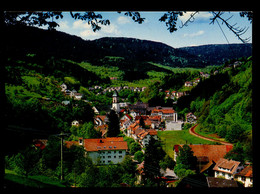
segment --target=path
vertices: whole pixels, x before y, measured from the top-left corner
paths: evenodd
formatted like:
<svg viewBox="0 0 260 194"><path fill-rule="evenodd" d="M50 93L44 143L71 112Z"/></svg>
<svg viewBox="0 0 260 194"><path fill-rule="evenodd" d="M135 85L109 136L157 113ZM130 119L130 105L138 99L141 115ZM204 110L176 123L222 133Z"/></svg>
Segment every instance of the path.
<svg viewBox="0 0 260 194"><path fill-rule="evenodd" d="M202 139L208 140L209 141L218 142L225 145L233 145L230 143L222 141L209 138L201 135L195 132L195 128L196 128L198 124L196 124L196 125L190 128L189 131L190 134L198 137Z"/></svg>

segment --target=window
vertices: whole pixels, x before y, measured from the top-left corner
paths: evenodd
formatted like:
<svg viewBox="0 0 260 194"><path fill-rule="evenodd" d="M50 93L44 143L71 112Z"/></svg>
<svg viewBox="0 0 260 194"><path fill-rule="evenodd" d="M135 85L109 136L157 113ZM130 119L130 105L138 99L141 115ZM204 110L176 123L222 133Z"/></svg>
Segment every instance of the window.
<svg viewBox="0 0 260 194"><path fill-rule="evenodd" d="M122 151L119 151L119 154L122 154Z"/></svg>
<svg viewBox="0 0 260 194"><path fill-rule="evenodd" d="M114 155L114 158L116 158L116 155Z"/></svg>
<svg viewBox="0 0 260 194"><path fill-rule="evenodd" d="M111 158L111 156L106 157L109 158Z"/></svg>
<svg viewBox="0 0 260 194"><path fill-rule="evenodd" d="M120 155L119 158L122 158L122 155Z"/></svg>

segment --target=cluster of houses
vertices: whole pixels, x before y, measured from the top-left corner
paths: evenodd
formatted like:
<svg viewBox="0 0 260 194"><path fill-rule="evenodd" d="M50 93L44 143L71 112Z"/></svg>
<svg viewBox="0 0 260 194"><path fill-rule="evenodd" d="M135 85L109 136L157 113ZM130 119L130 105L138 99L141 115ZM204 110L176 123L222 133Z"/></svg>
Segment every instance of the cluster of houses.
<svg viewBox="0 0 260 194"><path fill-rule="evenodd" d="M69 96L70 98L74 98L76 100L81 100L83 96L83 94L79 93L74 89L72 91L68 89L67 85L64 83L60 85L61 89L61 90L64 94L65 96Z"/></svg>
<svg viewBox="0 0 260 194"><path fill-rule="evenodd" d="M134 92L142 92L148 87L132 87L126 86L120 87L122 86L114 87L108 87L104 89L102 86L95 85L97 86L91 87L88 88L90 92L91 91L98 91L98 94L102 94L101 93L105 94L107 92L111 92L115 91L120 92L122 90L130 90Z"/></svg>
<svg viewBox="0 0 260 194"><path fill-rule="evenodd" d="M175 91L166 90L164 91L166 94L165 99L169 99L169 98L173 100L177 99L183 96L189 95L189 91L185 91L181 92Z"/></svg>
<svg viewBox="0 0 260 194"><path fill-rule="evenodd" d="M195 86L200 82L200 78L197 78L193 81L186 81L184 84L185 87L190 87Z"/></svg>
<svg viewBox="0 0 260 194"><path fill-rule="evenodd" d="M148 145L149 141L152 137L158 140L157 134L158 130L182 130L183 121L178 120L178 113L171 107L160 107L162 106L150 107L148 104L139 102L135 104L123 103L120 104L118 100L117 91L120 91L120 88L113 88L114 93L112 97L112 109L118 114L120 123L120 130L127 136L132 138L144 148ZM233 145L203 145L189 145L197 159L197 167L201 174L206 174L205 185L208 187L238 187L237 180L243 183L245 187L251 187L253 184L253 175L252 166L249 164L241 164L241 162L223 158L233 147ZM69 148L73 145L82 145L86 151L86 154L92 159L93 163L106 165L112 163L116 164L122 162L128 151L128 146L126 141L124 141L123 137L106 137L109 121L107 115L96 115L94 119L95 128L102 132L102 138L90 139L79 138L78 141L65 141L65 145ZM163 177L168 177L169 182L179 179L173 171L173 170L167 169L161 172ZM62 92L77 99L77 91L68 91L66 85L62 84ZM197 117L191 112L186 115L186 123L196 123ZM180 148L184 145L174 145L174 159L176 162ZM144 162L138 165L139 178L141 179L143 171ZM184 186L193 187L191 179L188 179ZM80 122L76 121L73 121L73 125L78 126ZM39 142L35 142L41 146L41 149L46 146L40 144ZM103 89L101 88L95 87L98 89ZM124 87L123 89L130 89Z"/></svg>
<svg viewBox="0 0 260 194"><path fill-rule="evenodd" d="M252 165L249 163L243 164L242 165L240 161L236 161L223 158L233 147L233 145L189 145L192 151L194 156L196 156L197 160L197 166L200 172L200 173L204 173L208 176L206 176L207 183L209 187L238 187L237 182L235 181L239 181L243 183L245 187L251 187L253 184L253 176ZM176 162L180 148L184 145L174 145L174 159Z"/></svg>

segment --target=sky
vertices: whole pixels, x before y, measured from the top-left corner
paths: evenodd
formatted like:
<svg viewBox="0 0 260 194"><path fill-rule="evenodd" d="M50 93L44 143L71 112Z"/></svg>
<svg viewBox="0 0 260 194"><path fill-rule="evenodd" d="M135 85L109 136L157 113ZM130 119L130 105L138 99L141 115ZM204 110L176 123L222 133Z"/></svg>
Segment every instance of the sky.
<svg viewBox="0 0 260 194"><path fill-rule="evenodd" d="M194 46L210 44L227 44L227 41L217 23L213 24L209 24L212 17L211 13L204 11L200 12L195 15L195 20L187 26L180 28L181 22L185 22L190 16L191 12L187 12L177 20L177 26L178 30L172 33L168 32L165 22L160 22L159 19L165 12L140 12L141 16L145 18L144 22L141 25L133 21L129 16L125 16L123 11L121 14L115 12L95 12L101 14L104 19L110 19L110 25L102 26L100 31L93 32L92 28L86 21L76 20L71 17L69 12L63 12L63 19L56 21L60 26L56 28L58 31L62 31L72 35L78 36L85 40L92 40L104 37L127 37L155 41L164 43L175 48L190 46ZM228 18L233 15L233 17L229 19L229 23L241 27L248 27L247 32L241 38L250 38L249 43L252 43L252 24L245 18L239 16L239 12L226 12L221 16L224 18ZM242 43L226 26L219 21L219 23L227 38L230 43Z"/></svg>

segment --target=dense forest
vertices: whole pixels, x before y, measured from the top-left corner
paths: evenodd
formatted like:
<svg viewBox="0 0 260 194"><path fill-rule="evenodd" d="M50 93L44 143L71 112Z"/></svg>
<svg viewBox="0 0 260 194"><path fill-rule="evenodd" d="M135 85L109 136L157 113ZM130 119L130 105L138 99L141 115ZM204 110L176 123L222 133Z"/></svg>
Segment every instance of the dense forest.
<svg viewBox="0 0 260 194"><path fill-rule="evenodd" d="M49 56L54 56L59 58L70 59L78 62L85 61L89 61L91 62L99 60L107 56L112 56L123 57L126 61L153 62L173 67L204 67L210 65L222 65L224 61L233 58L248 57L252 55L252 44L237 44L215 45L208 45L196 47L174 48L162 43L152 41L135 39L133 38L114 38L110 37L98 39L92 41L84 40L79 37L70 35L59 31L50 31L32 27L16 26L10 26L7 28L8 40L7 52L14 55L20 55L22 56L28 53L39 54ZM139 63L134 63L131 65L135 65Z"/></svg>
<svg viewBox="0 0 260 194"><path fill-rule="evenodd" d="M201 81L196 87L191 90L190 95L182 97L178 101L178 105L176 105L176 109L180 110L180 114L185 114L191 111L198 116L198 124L199 122L198 130L206 134L214 134L214 133L235 145L234 152L231 158L236 159L243 162L247 160L252 161L252 99L252 59L250 56L249 58L240 60L241 64L237 67L230 66L230 67L223 65L216 75L212 75L207 79Z"/></svg>

